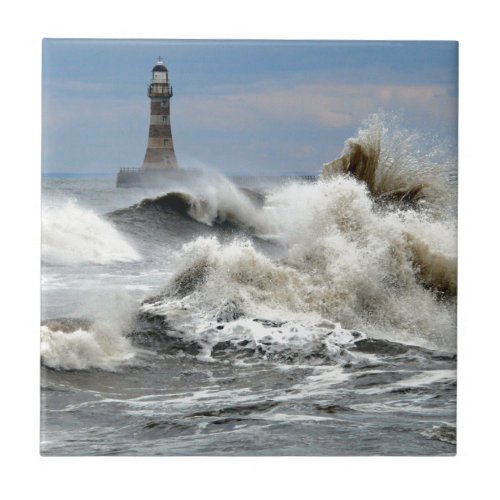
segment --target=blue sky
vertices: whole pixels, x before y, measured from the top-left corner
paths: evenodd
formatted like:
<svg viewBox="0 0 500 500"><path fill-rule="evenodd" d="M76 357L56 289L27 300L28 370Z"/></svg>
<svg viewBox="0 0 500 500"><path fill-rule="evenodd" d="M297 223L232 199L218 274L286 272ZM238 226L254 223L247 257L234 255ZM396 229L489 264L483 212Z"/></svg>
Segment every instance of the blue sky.
<svg viewBox="0 0 500 500"><path fill-rule="evenodd" d="M180 165L186 167L210 166L228 174L272 174L317 173L322 164L340 155L345 140L355 134L363 119L380 109L400 115L405 126L453 143L456 133L458 86L458 45L453 42L317 42L233 41L83 40L45 39L43 43L43 117L42 121L43 141L42 172L114 173L121 167L140 167L147 143L149 106L146 90L156 58L161 55L166 62L174 92L171 104L171 121L175 148Z"/></svg>

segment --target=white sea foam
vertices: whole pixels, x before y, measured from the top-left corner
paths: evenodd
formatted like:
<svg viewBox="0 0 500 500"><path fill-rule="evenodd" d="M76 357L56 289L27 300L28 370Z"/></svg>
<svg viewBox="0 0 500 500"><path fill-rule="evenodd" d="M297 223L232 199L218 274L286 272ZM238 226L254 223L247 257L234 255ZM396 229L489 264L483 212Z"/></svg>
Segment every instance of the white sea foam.
<svg viewBox="0 0 500 500"><path fill-rule="evenodd" d="M41 327L41 360L44 365L51 368L65 370L78 370L96 368L107 370L114 370L126 365L139 363L144 353L134 347L126 336L130 329L133 320L135 308L135 300L124 291L108 289L97 292L91 299L82 297L78 307L83 319L76 318L59 318L46 321Z"/></svg>
<svg viewBox="0 0 500 500"><path fill-rule="evenodd" d="M394 340L453 349L455 340L455 300L443 299L433 287L432 279L448 284L453 281L456 268L456 237L454 221L437 219L430 213L398 210L384 211L377 208L363 185L350 177L336 176L311 185L291 184L274 192L268 199L262 226L267 225L288 249L288 256L280 262L275 262L256 249L250 241L240 239L224 245L215 238L200 238L184 246L177 260L178 273L170 285L171 292L187 283L191 284L182 300L170 296L165 299L165 313L170 318L184 318L187 310L198 311L208 322L226 303L236 302L246 317L291 320L298 316L340 322L344 328L362 330L371 335Z"/></svg>
<svg viewBox="0 0 500 500"><path fill-rule="evenodd" d="M79 328L70 332L44 325L41 328L41 358L44 365L51 368L67 370L72 369L83 369L98 368L108 370L113 370L123 364L131 362L134 357L134 352L127 339L110 324L94 325L88 329Z"/></svg>
<svg viewBox="0 0 500 500"><path fill-rule="evenodd" d="M126 240L111 223L102 218L92 211L78 206L74 201L66 201L66 203L55 206L44 206L42 217L42 261L48 264L60 264L67 265L83 263L89 263L104 264L115 261L124 262L140 260L139 254Z"/></svg>

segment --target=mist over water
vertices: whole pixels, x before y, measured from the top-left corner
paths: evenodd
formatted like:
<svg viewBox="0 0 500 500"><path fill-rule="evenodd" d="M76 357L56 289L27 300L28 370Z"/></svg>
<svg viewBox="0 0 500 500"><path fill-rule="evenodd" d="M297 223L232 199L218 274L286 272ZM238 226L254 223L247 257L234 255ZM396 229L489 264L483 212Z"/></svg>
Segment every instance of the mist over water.
<svg viewBox="0 0 500 500"><path fill-rule="evenodd" d="M43 453L54 454L224 454L228 452L255 454L453 454L454 448L455 376L456 324L456 163L435 145L424 150L422 138L379 116L368 119L356 137L348 140L341 158L324 165L317 182L291 180L259 189L239 187L220 174L208 171L186 184L162 191L112 190L108 179L91 182L49 180L45 187L42 238L42 400L45 410ZM74 445L66 442L73 425L63 418L70 407L83 427ZM112 430L107 423L113 414L120 414L121 430ZM367 425L378 428L377 440L363 438Z"/></svg>

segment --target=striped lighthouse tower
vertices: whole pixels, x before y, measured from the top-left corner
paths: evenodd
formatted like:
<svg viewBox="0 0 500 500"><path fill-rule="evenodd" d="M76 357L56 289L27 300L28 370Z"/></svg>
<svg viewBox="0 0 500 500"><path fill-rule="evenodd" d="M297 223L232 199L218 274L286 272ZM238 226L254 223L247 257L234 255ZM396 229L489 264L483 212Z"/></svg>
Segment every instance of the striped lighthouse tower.
<svg viewBox="0 0 500 500"><path fill-rule="evenodd" d="M173 95L173 90L169 83L167 68L160 57L152 69L152 79L148 89L148 96L151 100L150 107L150 120L148 144L142 167L142 169L149 170L177 169L178 166L174 150L170 121L170 99Z"/></svg>

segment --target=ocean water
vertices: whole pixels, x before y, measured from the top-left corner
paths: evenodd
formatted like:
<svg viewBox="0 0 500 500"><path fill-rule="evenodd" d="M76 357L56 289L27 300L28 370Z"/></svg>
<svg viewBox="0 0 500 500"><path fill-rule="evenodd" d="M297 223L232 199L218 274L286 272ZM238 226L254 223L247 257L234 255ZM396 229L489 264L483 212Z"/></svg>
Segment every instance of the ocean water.
<svg viewBox="0 0 500 500"><path fill-rule="evenodd" d="M447 159L444 178L426 153L424 166L399 133L383 139L378 188L389 179L416 178L425 171L427 196L408 202L408 197L389 201L356 176L330 172L315 182L291 181L243 188L216 172L207 172L188 184L159 189L116 189L113 177L48 177L43 179L42 238L41 414L41 453L45 455L453 455L456 450L456 212L455 207L456 177ZM357 141L366 145L374 136L373 127L360 132ZM405 160L397 147L404 143Z"/></svg>

